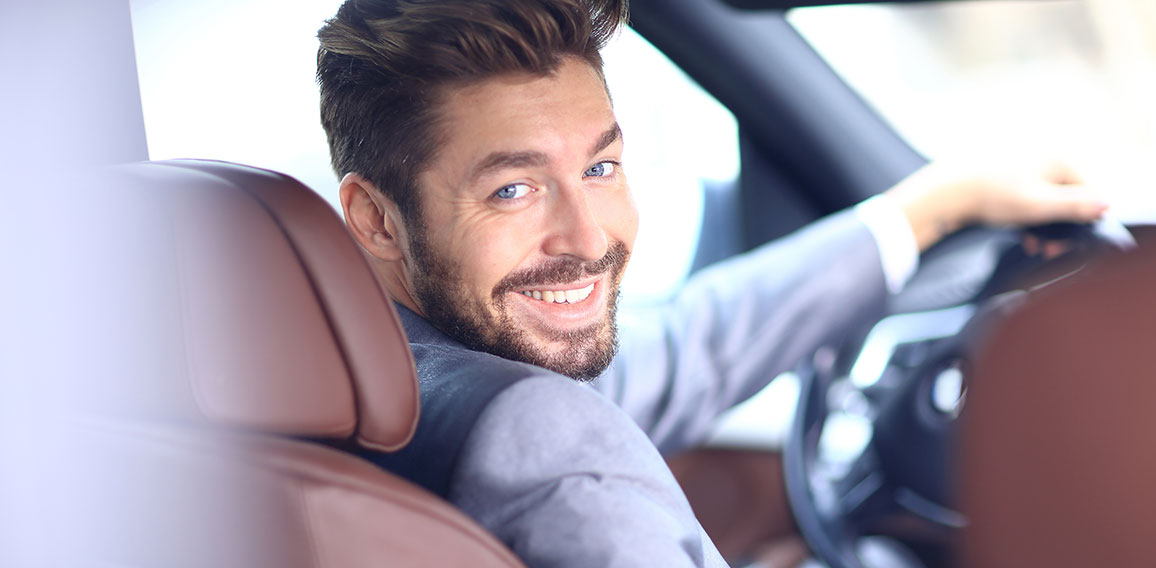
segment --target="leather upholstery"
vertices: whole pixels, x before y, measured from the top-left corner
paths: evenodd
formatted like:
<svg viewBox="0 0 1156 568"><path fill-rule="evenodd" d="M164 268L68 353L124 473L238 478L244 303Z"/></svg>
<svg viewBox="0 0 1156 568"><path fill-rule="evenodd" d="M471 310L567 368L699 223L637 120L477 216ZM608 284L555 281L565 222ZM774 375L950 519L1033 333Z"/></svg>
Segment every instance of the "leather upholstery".
<svg viewBox="0 0 1156 568"><path fill-rule="evenodd" d="M141 238L163 239L150 262L151 295L172 298L160 313L150 314L147 329L152 342L181 346L181 351L161 362L172 382L159 384L146 378L150 393L138 402L155 413L163 400L164 409L190 420L202 419L268 432L320 437L357 437L363 445L387 451L402 447L412 435L417 421L418 390L411 357L391 302L382 294L360 253L331 208L318 196L284 175L221 162L172 161L136 164L115 169L120 189L148 202L143 215L164 217L163 228Z"/></svg>
<svg viewBox="0 0 1156 568"><path fill-rule="evenodd" d="M88 379L76 383L64 433L72 444L47 516L61 520L68 561L113 565L318 567L377 566L522 566L499 542L451 506L418 487L326 443L383 451L402 449L414 434L420 401L413 359L395 309L332 208L301 184L281 174L222 162L178 160L118 166L73 193L91 220L85 272L76 279L92 283L80 294L90 306L76 335L90 338L81 352Z"/></svg>
<svg viewBox="0 0 1156 568"><path fill-rule="evenodd" d="M1151 447L1156 418L1151 405L1156 395L1156 249L1144 248L1088 268L1084 273L1035 292L1022 307L998 325L979 354L971 373L962 433L961 505L970 522L963 539L964 565L989 568L1029 566L1151 566L1156 555L1156 455Z"/></svg>

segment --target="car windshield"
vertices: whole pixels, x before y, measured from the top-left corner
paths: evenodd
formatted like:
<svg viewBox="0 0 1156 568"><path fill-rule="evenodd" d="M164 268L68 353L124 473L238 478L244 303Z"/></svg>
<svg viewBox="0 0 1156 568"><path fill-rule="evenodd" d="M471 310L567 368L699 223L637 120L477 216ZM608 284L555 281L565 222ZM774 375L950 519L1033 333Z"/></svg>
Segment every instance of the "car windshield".
<svg viewBox="0 0 1156 568"><path fill-rule="evenodd" d="M1156 201L1149 187L1135 187L1136 172L1120 171L1120 163L1144 164L1156 151L1156 30L1156 5L1145 1L1060 0L1045 2L938 2L810 7L791 10L787 18L828 63L916 149L931 159L980 153L1034 153L1077 160L1103 191L1112 192L1113 213L1126 222L1150 221L1156 214Z"/></svg>

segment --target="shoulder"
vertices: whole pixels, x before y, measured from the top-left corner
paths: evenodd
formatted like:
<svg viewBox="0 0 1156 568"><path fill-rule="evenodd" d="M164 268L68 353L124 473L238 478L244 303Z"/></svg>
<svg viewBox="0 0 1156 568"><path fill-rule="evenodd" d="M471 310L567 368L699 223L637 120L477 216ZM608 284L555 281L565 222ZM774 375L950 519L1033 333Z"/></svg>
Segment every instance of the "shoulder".
<svg viewBox="0 0 1156 568"><path fill-rule="evenodd" d="M526 377L550 372L533 365L506 359L484 352L473 350L447 336L422 317L399 304L398 312L409 339L410 346L423 394L423 404L433 391L439 398L445 389L455 392L462 389L476 395L478 389L492 394Z"/></svg>
<svg viewBox="0 0 1156 568"><path fill-rule="evenodd" d="M657 449L636 423L615 404L588 386L555 374L541 374L518 381L493 398L478 420L464 450L458 474L460 487L487 485L486 494L519 493L532 486L540 487L558 483L563 480L602 483L609 481L645 482L661 492L671 491L675 501L670 504L678 507L684 499Z"/></svg>
<svg viewBox="0 0 1156 568"><path fill-rule="evenodd" d="M473 351L429 333L410 342L422 382L423 409L416 442L429 451L419 456L424 463L440 464L437 488L453 503L513 549L529 565L584 566L637 566L657 563L666 566L724 565L720 557L697 523L692 510L652 442L618 406L591 387L545 369Z"/></svg>
<svg viewBox="0 0 1156 568"><path fill-rule="evenodd" d="M492 402L479 422L481 426L502 429L516 429L525 442L531 444L539 442L554 444L564 449L595 438L628 439L649 445L649 441L630 418L615 404L590 386L559 375L546 372L524 379L505 389Z"/></svg>
<svg viewBox="0 0 1156 568"><path fill-rule="evenodd" d="M530 565L607 566L637 566L657 563L666 566L723 565L720 557L699 526L679 486L652 442L624 412L593 389L556 375L538 375L518 382L497 395L478 421L463 452L450 495L451 501L498 537Z"/></svg>
<svg viewBox="0 0 1156 568"><path fill-rule="evenodd" d="M502 358L491 354L472 350L459 345L439 343L410 343L420 381L425 384L436 379L455 378L466 376L492 378L514 377L521 378L550 372L528 364Z"/></svg>
<svg viewBox="0 0 1156 568"><path fill-rule="evenodd" d="M364 456L378 465L412 481L443 497L447 497L466 442L477 428L479 419L500 393L527 378L551 373L544 369L471 350L445 337L414 314L401 309L419 379L421 403L418 425L413 438L406 447L394 453L366 452Z"/></svg>

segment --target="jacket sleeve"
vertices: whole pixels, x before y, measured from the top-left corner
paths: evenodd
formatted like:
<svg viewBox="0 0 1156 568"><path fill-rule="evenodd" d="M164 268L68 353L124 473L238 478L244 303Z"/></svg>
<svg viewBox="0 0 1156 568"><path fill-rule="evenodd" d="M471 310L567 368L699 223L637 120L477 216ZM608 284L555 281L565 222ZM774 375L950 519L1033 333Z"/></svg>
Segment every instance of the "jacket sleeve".
<svg viewBox="0 0 1156 568"><path fill-rule="evenodd" d="M726 565L709 538L704 534L675 479L648 438L624 412L592 389L560 376L544 375L523 380L501 392L485 410L469 436L456 468L449 499L508 545L529 567L636 567L640 566L697 567Z"/></svg>
<svg viewBox="0 0 1156 568"><path fill-rule="evenodd" d="M754 394L780 373L790 369L821 346L840 339L842 334L883 316L887 294L878 246L870 231L851 209L817 222L789 236L696 273L670 305L626 315L620 319L621 349L612 366L596 382L596 387L634 419L663 453L675 452L702 441L719 414Z"/></svg>

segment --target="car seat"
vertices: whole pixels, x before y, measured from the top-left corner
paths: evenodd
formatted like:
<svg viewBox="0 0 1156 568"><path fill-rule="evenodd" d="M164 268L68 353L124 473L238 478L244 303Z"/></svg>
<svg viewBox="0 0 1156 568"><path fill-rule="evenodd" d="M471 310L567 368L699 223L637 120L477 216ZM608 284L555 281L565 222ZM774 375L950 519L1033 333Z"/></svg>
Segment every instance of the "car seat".
<svg viewBox="0 0 1156 568"><path fill-rule="evenodd" d="M115 166L72 186L73 211L84 211L83 234L74 266L76 309L67 334L78 340L67 352L72 370L51 430L67 449L46 460L45 513L35 522L51 524L50 556L61 565L201 567L523 566L507 548L445 501L340 449L336 445L395 452L412 437L419 412L417 379L405 335L394 308L332 208L312 191L285 175L230 163L179 160Z"/></svg>
<svg viewBox="0 0 1156 568"><path fill-rule="evenodd" d="M962 539L963 565L988 568L1032 566L1149 566L1156 562L1156 451L1152 451L1156 422L1152 402L1156 397L1156 280L1156 251L1145 247L1107 259L1078 274L1031 293L1025 304L995 326L976 358L969 380L961 436L961 508L970 520Z"/></svg>

